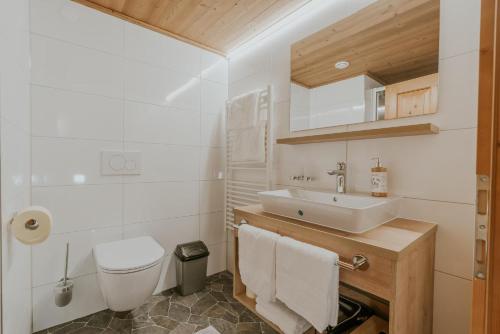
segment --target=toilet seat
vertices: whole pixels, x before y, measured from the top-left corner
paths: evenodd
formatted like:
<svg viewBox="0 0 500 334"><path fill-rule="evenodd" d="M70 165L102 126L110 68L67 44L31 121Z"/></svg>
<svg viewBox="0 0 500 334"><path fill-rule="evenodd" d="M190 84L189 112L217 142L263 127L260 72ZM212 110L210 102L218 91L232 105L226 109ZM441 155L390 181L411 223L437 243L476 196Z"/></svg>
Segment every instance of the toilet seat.
<svg viewBox="0 0 500 334"><path fill-rule="evenodd" d="M151 236L142 237L117 241L98 245L94 249L94 255L97 265L102 272L113 274L124 274L136 272L148 269L158 264L162 261L165 251Z"/></svg>

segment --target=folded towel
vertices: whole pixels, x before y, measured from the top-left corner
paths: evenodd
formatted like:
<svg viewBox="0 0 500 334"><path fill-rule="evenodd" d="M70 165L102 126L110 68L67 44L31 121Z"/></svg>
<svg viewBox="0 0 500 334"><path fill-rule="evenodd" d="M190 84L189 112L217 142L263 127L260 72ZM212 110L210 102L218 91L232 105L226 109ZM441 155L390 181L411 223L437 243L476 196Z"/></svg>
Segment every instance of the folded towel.
<svg viewBox="0 0 500 334"><path fill-rule="evenodd" d="M239 130L234 130L234 138L231 150L231 161L238 163L265 163L266 161L265 139L266 133L266 127L261 125L257 127Z"/></svg>
<svg viewBox="0 0 500 334"><path fill-rule="evenodd" d="M338 317L339 279L339 269L337 265L338 255L331 251L285 237L279 239L276 249L276 297L284 303L292 310L303 317L313 325L316 330L323 332L328 325L336 326Z"/></svg>
<svg viewBox="0 0 500 334"><path fill-rule="evenodd" d="M256 127L259 121L258 106L259 92L256 91L248 94L237 97L230 101L229 104L227 114L227 122L226 126L228 130L232 130L249 128Z"/></svg>
<svg viewBox="0 0 500 334"><path fill-rule="evenodd" d="M270 321L280 328L285 334L302 334L312 326L306 320L288 308L282 303L279 301L262 301L259 296L257 299L256 310L258 313Z"/></svg>
<svg viewBox="0 0 500 334"><path fill-rule="evenodd" d="M277 241L280 237L278 234L245 224L239 227L238 235L239 237L239 268L242 282L252 291L263 300L274 300L275 296L275 254Z"/></svg>

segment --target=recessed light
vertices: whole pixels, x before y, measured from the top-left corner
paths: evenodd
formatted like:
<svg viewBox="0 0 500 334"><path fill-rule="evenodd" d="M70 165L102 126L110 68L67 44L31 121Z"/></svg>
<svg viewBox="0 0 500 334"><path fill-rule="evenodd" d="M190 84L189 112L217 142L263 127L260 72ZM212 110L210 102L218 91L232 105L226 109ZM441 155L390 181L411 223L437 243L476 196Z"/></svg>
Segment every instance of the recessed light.
<svg viewBox="0 0 500 334"><path fill-rule="evenodd" d="M342 60L344 61L339 61L335 63L335 68L341 70L345 69L350 66L350 63L348 61Z"/></svg>

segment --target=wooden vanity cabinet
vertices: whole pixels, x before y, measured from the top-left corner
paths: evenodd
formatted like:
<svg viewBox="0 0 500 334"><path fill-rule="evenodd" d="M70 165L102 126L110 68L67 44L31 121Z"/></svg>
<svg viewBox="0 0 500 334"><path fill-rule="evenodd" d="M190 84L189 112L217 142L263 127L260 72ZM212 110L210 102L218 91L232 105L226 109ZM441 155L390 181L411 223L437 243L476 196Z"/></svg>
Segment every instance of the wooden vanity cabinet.
<svg viewBox="0 0 500 334"><path fill-rule="evenodd" d="M438 73L429 75L406 81L386 86L385 91L385 119L390 119L401 118L436 113L438 104Z"/></svg>
<svg viewBox="0 0 500 334"><path fill-rule="evenodd" d="M340 269L340 282L388 303L388 325L390 333L405 334L430 334L432 330L434 265L434 252L436 225L434 224L398 218L362 234L353 234L263 212L261 205L253 205L235 209L235 223L238 224L243 221L253 226L261 228L336 252L343 262L350 262L353 256L357 254L364 255L368 260L368 265L361 270ZM241 280L238 263L238 234L236 228L233 233L234 257L234 297L255 313L255 301L246 297L244 285ZM277 327L270 323L276 330ZM378 334L379 330L372 333Z"/></svg>

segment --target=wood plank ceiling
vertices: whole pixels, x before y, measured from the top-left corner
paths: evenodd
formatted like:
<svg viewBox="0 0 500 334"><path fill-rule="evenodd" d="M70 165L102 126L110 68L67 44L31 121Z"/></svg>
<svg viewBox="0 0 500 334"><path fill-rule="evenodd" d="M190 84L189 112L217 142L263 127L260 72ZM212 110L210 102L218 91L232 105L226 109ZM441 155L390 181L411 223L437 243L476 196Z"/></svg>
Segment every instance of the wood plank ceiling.
<svg viewBox="0 0 500 334"><path fill-rule="evenodd" d="M311 0L73 0L76 2L146 27L207 49L223 54L238 46L284 17L303 6Z"/></svg>
<svg viewBox="0 0 500 334"><path fill-rule="evenodd" d="M342 80L362 74L368 74L385 84L390 84L429 74L438 72L439 46L439 0L379 0L348 17L321 30L292 45L291 64L292 81L306 87L311 88ZM339 60L347 60L351 64L346 70L338 70L334 66Z"/></svg>

